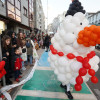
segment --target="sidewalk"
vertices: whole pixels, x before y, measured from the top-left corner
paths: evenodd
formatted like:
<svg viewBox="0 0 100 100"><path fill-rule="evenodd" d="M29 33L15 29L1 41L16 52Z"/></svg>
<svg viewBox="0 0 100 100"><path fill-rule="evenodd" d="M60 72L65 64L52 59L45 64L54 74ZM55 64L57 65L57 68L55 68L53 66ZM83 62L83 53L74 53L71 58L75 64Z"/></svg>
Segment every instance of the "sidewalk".
<svg viewBox="0 0 100 100"><path fill-rule="evenodd" d="M38 65L33 76L31 80L30 80L22 86L22 87L17 94L17 95L15 99L16 100L68 100L68 99L64 92L66 91L60 87L60 82L58 81L56 76L50 66L46 66L47 64L49 65L48 61L47 63L48 53L44 52L41 57L39 61L40 65L39 67ZM97 100L96 98L87 85L88 84L83 83L83 84L82 88L83 87L82 91L78 92L75 91L73 87L72 85L72 92L74 99L75 100Z"/></svg>
<svg viewBox="0 0 100 100"><path fill-rule="evenodd" d="M26 69L28 70L23 71L22 78L21 77L20 81L26 78L28 74L29 74L33 67L27 66ZM20 87L17 87L9 91L10 94L13 99L15 97L17 92L19 91L22 86L18 86ZM44 49L40 49L38 50L37 51L37 52L39 56L40 59L41 55L44 51ZM13 84L14 84L18 83L14 81Z"/></svg>

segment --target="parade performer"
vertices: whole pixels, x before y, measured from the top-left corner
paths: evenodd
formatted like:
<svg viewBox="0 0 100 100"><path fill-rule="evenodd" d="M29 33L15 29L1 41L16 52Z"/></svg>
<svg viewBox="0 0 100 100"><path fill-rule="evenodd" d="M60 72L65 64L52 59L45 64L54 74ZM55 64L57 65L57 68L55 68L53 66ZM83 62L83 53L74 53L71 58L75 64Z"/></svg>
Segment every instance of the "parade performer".
<svg viewBox="0 0 100 100"><path fill-rule="evenodd" d="M98 63L99 65L99 57L97 56L96 55L94 51L96 44L100 44L100 38L99 40L100 34L100 26L91 25L90 27L88 20L85 17L85 11L78 0L72 0L72 3L71 3L68 11L67 11L65 19L64 19L58 28L57 32L51 40L52 46L51 44L50 49L48 61L49 61L51 66L54 70L54 72L57 76L57 79L62 83L60 86L66 89L66 92L65 92L69 99L73 99L73 97L70 91L70 84L74 85L74 87L76 91L80 91L82 88L82 84L83 82L87 82L90 78L91 80L91 82L96 83L98 82L98 78L95 76L95 72L97 72L99 68Z"/></svg>

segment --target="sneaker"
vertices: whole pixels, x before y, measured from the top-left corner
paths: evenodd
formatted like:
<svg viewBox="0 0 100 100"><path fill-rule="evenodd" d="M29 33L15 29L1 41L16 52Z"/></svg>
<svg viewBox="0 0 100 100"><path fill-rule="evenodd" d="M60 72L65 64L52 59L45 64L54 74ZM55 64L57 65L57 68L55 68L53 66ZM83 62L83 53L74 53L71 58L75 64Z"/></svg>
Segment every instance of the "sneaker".
<svg viewBox="0 0 100 100"><path fill-rule="evenodd" d="M17 77L16 82L20 82L20 81Z"/></svg>
<svg viewBox="0 0 100 100"><path fill-rule="evenodd" d="M65 93L70 100L73 100L73 97L70 91L66 91Z"/></svg>
<svg viewBox="0 0 100 100"><path fill-rule="evenodd" d="M19 75L19 78L21 78L23 77Z"/></svg>

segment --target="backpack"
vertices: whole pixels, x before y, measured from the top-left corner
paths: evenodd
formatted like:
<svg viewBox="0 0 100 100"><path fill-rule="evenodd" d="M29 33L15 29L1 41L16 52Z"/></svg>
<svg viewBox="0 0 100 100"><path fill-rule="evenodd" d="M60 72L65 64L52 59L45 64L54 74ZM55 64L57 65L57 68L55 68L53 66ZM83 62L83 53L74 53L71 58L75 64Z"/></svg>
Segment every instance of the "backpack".
<svg viewBox="0 0 100 100"><path fill-rule="evenodd" d="M28 47L29 49L31 45L28 41L26 44L27 49Z"/></svg>

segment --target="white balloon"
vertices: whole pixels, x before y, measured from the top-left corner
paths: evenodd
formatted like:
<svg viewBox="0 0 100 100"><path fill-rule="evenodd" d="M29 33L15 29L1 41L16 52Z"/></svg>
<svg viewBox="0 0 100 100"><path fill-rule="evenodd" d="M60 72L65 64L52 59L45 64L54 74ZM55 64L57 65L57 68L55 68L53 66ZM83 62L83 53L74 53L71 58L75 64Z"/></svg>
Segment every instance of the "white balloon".
<svg viewBox="0 0 100 100"><path fill-rule="evenodd" d="M55 69L54 72L56 75L59 75L59 73L57 69Z"/></svg>
<svg viewBox="0 0 100 100"><path fill-rule="evenodd" d="M89 78L85 76L82 77L84 81L85 82L89 81Z"/></svg>
<svg viewBox="0 0 100 100"><path fill-rule="evenodd" d="M57 60L57 56L52 54L50 57L51 60L53 61Z"/></svg>
<svg viewBox="0 0 100 100"><path fill-rule="evenodd" d="M73 47L76 49L77 49L81 46L77 43L77 40L73 43Z"/></svg>
<svg viewBox="0 0 100 100"><path fill-rule="evenodd" d="M51 43L54 44L56 41L54 37L51 39Z"/></svg>
<svg viewBox="0 0 100 100"><path fill-rule="evenodd" d="M74 85L76 84L76 78L72 77L70 81L71 84Z"/></svg>
<svg viewBox="0 0 100 100"><path fill-rule="evenodd" d="M73 17L72 20L72 24L73 22L76 26L80 26L81 21L80 20L78 17Z"/></svg>
<svg viewBox="0 0 100 100"><path fill-rule="evenodd" d="M65 67L60 67L62 66L58 67L58 71L62 74L65 74L66 72L64 68Z"/></svg>
<svg viewBox="0 0 100 100"><path fill-rule="evenodd" d="M93 69L96 71L94 72L97 72L99 68L99 65L95 65Z"/></svg>
<svg viewBox="0 0 100 100"><path fill-rule="evenodd" d="M58 51L62 51L61 47L60 46L56 41L53 46L54 46L54 48Z"/></svg>
<svg viewBox="0 0 100 100"><path fill-rule="evenodd" d="M59 35L62 37L64 37L66 33L63 29L61 31L60 29Z"/></svg>
<svg viewBox="0 0 100 100"><path fill-rule="evenodd" d="M95 46L91 46L89 49L91 50L89 51L94 51L95 50Z"/></svg>
<svg viewBox="0 0 100 100"><path fill-rule="evenodd" d="M88 50L89 49L83 46L79 46L81 47L77 50L79 54L86 54Z"/></svg>
<svg viewBox="0 0 100 100"><path fill-rule="evenodd" d="M77 61L73 61L75 62L71 63L71 68L74 72L78 72L81 67L82 69L82 63L81 63Z"/></svg>
<svg viewBox="0 0 100 100"><path fill-rule="evenodd" d="M69 32L73 33L76 27L75 24L71 23L64 23L64 26L65 32Z"/></svg>
<svg viewBox="0 0 100 100"><path fill-rule="evenodd" d="M48 62L50 62L50 57L48 57Z"/></svg>
<svg viewBox="0 0 100 100"><path fill-rule="evenodd" d="M55 66L53 63L52 64L51 62L51 66L54 70Z"/></svg>
<svg viewBox="0 0 100 100"><path fill-rule="evenodd" d="M64 57L60 57L58 60L59 67L60 66L66 66L68 63L67 59Z"/></svg>
<svg viewBox="0 0 100 100"><path fill-rule="evenodd" d="M55 66L59 66L58 65L57 59L54 63Z"/></svg>
<svg viewBox="0 0 100 100"><path fill-rule="evenodd" d="M67 73L66 76L67 79L71 79L72 78L72 74L71 73Z"/></svg>
<svg viewBox="0 0 100 100"><path fill-rule="evenodd" d="M85 16L83 13L79 12L75 14L74 13L74 17L76 17L80 19L81 20L82 20L86 17Z"/></svg>
<svg viewBox="0 0 100 100"><path fill-rule="evenodd" d="M63 52L66 54L75 52L74 51L74 50L71 46L67 45L63 48Z"/></svg>
<svg viewBox="0 0 100 100"><path fill-rule="evenodd" d="M55 39L58 41L62 39L61 38L57 32L55 35Z"/></svg>
<svg viewBox="0 0 100 100"><path fill-rule="evenodd" d="M65 46L65 44L63 40L60 40L59 43L60 46L63 47Z"/></svg>
<svg viewBox="0 0 100 100"><path fill-rule="evenodd" d="M72 19L72 17L73 16L70 15L66 16L64 22L62 23L70 23Z"/></svg>
<svg viewBox="0 0 100 100"><path fill-rule="evenodd" d="M58 80L62 82L65 82L66 78L64 74L59 74L58 76Z"/></svg>
<svg viewBox="0 0 100 100"><path fill-rule="evenodd" d="M89 22L86 18L82 21L82 27L84 27L88 26Z"/></svg>
<svg viewBox="0 0 100 100"><path fill-rule="evenodd" d="M81 27L77 27L74 32L74 34L78 37L79 32L83 29Z"/></svg>
<svg viewBox="0 0 100 100"><path fill-rule="evenodd" d="M98 56L94 56L93 58L96 64L99 64L100 60L100 58Z"/></svg>
<svg viewBox="0 0 100 100"><path fill-rule="evenodd" d="M74 42L76 40L76 36L74 34L70 33L66 34L64 37L63 35L63 39L66 44L70 44Z"/></svg>
<svg viewBox="0 0 100 100"><path fill-rule="evenodd" d="M69 73L72 71L70 67L70 65L67 65L65 68L66 72Z"/></svg>

